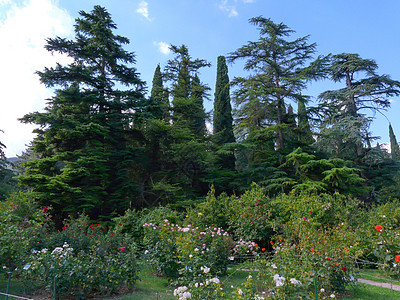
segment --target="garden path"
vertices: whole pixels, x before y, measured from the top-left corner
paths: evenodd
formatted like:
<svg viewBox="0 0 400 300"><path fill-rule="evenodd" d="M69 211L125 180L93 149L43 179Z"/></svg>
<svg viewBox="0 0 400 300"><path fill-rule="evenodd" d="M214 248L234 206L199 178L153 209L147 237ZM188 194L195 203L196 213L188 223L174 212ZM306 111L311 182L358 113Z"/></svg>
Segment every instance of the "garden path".
<svg viewBox="0 0 400 300"><path fill-rule="evenodd" d="M381 287L388 288L393 290L400 291L400 285L392 284L390 283L380 282L364 279L360 278L359 277L358 282L362 283L376 286Z"/></svg>

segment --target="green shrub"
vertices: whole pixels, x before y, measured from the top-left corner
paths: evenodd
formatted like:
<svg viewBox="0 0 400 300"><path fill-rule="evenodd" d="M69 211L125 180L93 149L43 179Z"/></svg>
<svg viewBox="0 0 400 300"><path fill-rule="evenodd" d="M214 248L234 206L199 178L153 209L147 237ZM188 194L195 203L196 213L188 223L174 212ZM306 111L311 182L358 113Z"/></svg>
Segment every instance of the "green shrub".
<svg viewBox="0 0 400 300"><path fill-rule="evenodd" d="M167 276L170 280L177 280L181 283L191 282L195 278L203 273L202 267L210 268L210 274L224 274L226 270L228 259L232 245L232 242L227 232L220 228L214 227L208 227L201 229L197 227L193 228L190 224L184 227L171 223L167 219L159 225L152 223L148 223L144 224L145 232L145 241L146 249L145 254L149 262L153 264L160 274Z"/></svg>

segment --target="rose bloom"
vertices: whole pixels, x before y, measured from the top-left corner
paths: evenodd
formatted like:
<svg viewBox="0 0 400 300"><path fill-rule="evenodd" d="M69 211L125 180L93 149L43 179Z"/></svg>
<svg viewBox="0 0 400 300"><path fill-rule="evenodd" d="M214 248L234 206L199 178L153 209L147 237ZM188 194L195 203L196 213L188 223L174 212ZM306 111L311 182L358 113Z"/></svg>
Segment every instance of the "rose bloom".
<svg viewBox="0 0 400 300"><path fill-rule="evenodd" d="M395 260L396 262L400 262L400 255L396 255L395 258Z"/></svg>
<svg viewBox="0 0 400 300"><path fill-rule="evenodd" d="M347 271L347 267L345 266L343 266L342 269L343 271Z"/></svg>
<svg viewBox="0 0 400 300"><path fill-rule="evenodd" d="M376 225L375 228L378 232L382 230L384 228L380 225Z"/></svg>

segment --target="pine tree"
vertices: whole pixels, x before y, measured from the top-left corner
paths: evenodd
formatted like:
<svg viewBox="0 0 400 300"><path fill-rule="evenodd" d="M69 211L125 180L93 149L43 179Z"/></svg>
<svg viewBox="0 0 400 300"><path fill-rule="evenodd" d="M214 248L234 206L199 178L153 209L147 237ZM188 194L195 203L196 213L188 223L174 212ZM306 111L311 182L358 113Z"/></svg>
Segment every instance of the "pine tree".
<svg viewBox="0 0 400 300"><path fill-rule="evenodd" d="M389 132L390 142L391 152L391 156L393 160L400 160L400 151L398 143L392 127L390 123L389 126Z"/></svg>
<svg viewBox="0 0 400 300"><path fill-rule="evenodd" d="M68 40L59 37L47 40L46 49L51 52L64 53L72 58L72 63L64 66L59 64L54 68L47 68L38 73L42 82L48 87L62 86L50 100L44 113L35 112L24 116L21 121L40 125L34 143L34 151L39 154L40 158L27 163L26 170L20 177L21 182L32 189L37 198L42 204L53 206L59 220L78 211L86 211L92 218L106 217L115 212L121 212L131 205L137 205L135 197L137 191L134 179L140 155L139 148L141 135L135 127L139 120L143 105L144 82L140 80L136 69L130 65L136 62L134 54L124 50L123 45L129 43L129 39L112 33L117 28L110 15L103 7L95 6L91 13L79 12L81 17L76 19L75 30L75 40ZM125 89L117 89L116 85L126 85Z"/></svg>

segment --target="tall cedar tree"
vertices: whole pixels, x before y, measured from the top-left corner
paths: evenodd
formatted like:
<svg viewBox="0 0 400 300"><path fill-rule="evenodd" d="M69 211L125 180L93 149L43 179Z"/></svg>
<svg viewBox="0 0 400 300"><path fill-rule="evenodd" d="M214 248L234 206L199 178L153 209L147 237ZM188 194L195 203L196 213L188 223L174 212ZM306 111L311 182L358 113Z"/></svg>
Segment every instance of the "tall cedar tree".
<svg viewBox="0 0 400 300"><path fill-rule="evenodd" d="M137 121L139 112L143 105L144 82L140 80L136 69L129 65L135 63L134 54L124 50L122 45L130 43L128 39L113 33L117 27L104 7L95 6L91 13L79 12L81 17L76 19L75 28L75 40L69 40L59 37L48 39L45 47L48 51L65 54L73 59L69 65L58 65L54 68L47 68L42 72L37 72L42 82L48 87L61 86L54 97L50 99L44 113L35 112L24 116L21 122L37 124L41 127L35 131L38 135L34 141L34 151L40 154L40 158L27 163L25 174L20 176L21 182L31 188L35 195L42 205L52 205L59 220L79 211L85 211L93 218L108 217L115 212L121 212L131 205L135 205L136 187L134 183L136 167L139 159L136 138L141 136L133 127ZM125 89L117 89L115 85L124 85Z"/></svg>
<svg viewBox="0 0 400 300"><path fill-rule="evenodd" d="M260 129L273 124L277 125L276 130L277 138L276 142L278 149L285 149L285 101L290 100L298 101L302 97L301 92L309 81L322 78L325 74L324 70L326 58L319 57L313 61L316 44L309 44L307 36L290 41L286 38L294 32L282 23L277 24L260 16L250 19L250 23L257 26L260 32L260 37L258 41L248 43L229 55L228 61L233 62L239 59L246 59L244 69L252 73L246 78L235 78L233 82L238 88L235 94L235 101L238 106L239 120L239 127L244 127L252 131L250 124Z"/></svg>
<svg viewBox="0 0 400 300"><path fill-rule="evenodd" d="M368 59L363 59L357 54L342 53L333 56L329 70L330 78L336 82L345 82L345 87L337 90L329 91L324 92L319 96L325 116L325 123L327 123L325 133L332 136L330 144L326 139L323 142L325 146L334 143L331 148L335 150L338 156L349 155L343 158L349 159L354 152L359 159L364 156L363 142L370 143L368 129L371 119L366 118L363 112L368 109L375 113L390 108L390 97L400 95L400 82L393 80L387 75L377 75L376 72L378 66L375 61ZM362 73L367 76L362 78Z"/></svg>

